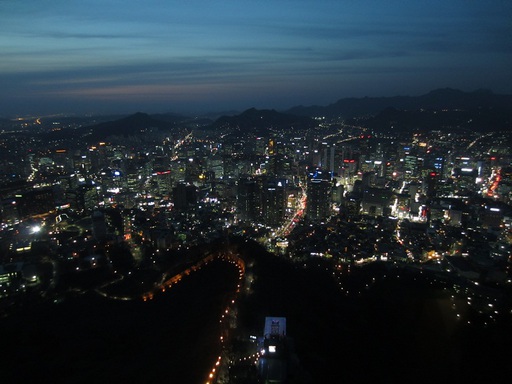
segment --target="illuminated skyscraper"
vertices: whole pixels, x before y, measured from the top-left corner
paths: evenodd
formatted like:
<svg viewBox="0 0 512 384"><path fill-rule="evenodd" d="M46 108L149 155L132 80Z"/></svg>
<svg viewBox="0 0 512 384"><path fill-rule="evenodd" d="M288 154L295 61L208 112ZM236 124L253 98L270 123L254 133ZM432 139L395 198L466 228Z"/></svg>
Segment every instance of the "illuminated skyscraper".
<svg viewBox="0 0 512 384"><path fill-rule="evenodd" d="M324 220L330 216L331 212L330 208L331 206L331 198L332 190L331 173L324 171L318 170L309 175L307 186L307 196L306 215L309 220L318 221Z"/></svg>
<svg viewBox="0 0 512 384"><path fill-rule="evenodd" d="M272 227L279 226L284 221L286 206L286 199L285 186L284 182L275 180L268 180L265 184L262 190L262 214L265 224Z"/></svg>

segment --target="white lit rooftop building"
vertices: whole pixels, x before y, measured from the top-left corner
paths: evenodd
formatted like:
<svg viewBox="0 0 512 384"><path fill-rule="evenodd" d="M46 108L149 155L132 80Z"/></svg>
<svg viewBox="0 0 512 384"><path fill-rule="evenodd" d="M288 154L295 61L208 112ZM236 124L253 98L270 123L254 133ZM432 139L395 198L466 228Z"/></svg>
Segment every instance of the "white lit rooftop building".
<svg viewBox="0 0 512 384"><path fill-rule="evenodd" d="M288 361L289 355L286 340L286 318L282 317L265 317L265 323L263 343L261 351L261 357L258 364L258 373L263 383L285 383L288 375Z"/></svg>

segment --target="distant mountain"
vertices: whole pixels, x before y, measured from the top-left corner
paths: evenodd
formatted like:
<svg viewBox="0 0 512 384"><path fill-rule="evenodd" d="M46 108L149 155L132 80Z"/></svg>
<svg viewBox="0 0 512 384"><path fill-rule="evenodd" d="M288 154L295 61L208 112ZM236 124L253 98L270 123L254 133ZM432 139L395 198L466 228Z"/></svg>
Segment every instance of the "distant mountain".
<svg viewBox="0 0 512 384"><path fill-rule="evenodd" d="M154 118L145 113L138 112L122 119L101 123L87 128L91 131L90 139L97 141L104 140L110 136L124 136L139 135L152 129L163 130L169 130L175 127L177 123L184 118L180 116L163 115L158 115L163 120Z"/></svg>
<svg viewBox="0 0 512 384"><path fill-rule="evenodd" d="M341 99L334 103L327 106L311 106L307 107L301 106L293 107L285 112L296 115L313 117L318 116L324 116L330 118L340 117L343 118L350 118L368 115L375 115L388 108L394 108L398 110L445 109L461 109L465 110L480 109L485 109L512 110L512 95L498 95L486 90L479 90L472 92L465 92L454 89L447 88L434 90L424 95L415 97L411 96L379 97L349 98Z"/></svg>
<svg viewBox="0 0 512 384"><path fill-rule="evenodd" d="M239 110L227 110L225 111L215 111L201 114L200 117L203 118L214 120L224 116L232 116L240 114L242 112Z"/></svg>
<svg viewBox="0 0 512 384"><path fill-rule="evenodd" d="M313 127L316 123L311 118L304 116L298 116L287 113L282 113L275 110L260 110L252 108L234 116L223 116L217 119L210 127L211 129L232 131L233 133L240 132L251 132L258 135L264 135L270 130L293 129L300 129Z"/></svg>
<svg viewBox="0 0 512 384"><path fill-rule="evenodd" d="M460 109L431 109L399 110L391 107L386 109L374 116L369 116L362 118L347 119L347 122L357 125L362 125L371 129L377 132L386 133L411 132L411 130L422 131L430 131L435 130L442 131L477 132L512 131L512 109L483 107L482 108Z"/></svg>
<svg viewBox="0 0 512 384"><path fill-rule="evenodd" d="M153 119L164 122L174 123L178 123L189 119L189 117L184 116L184 115L172 113L165 113L161 114L152 114L150 117Z"/></svg>

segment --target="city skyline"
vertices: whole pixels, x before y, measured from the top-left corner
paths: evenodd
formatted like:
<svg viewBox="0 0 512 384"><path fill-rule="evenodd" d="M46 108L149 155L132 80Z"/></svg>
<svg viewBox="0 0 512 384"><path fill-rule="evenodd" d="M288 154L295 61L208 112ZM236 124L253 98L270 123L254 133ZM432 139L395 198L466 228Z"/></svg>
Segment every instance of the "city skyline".
<svg viewBox="0 0 512 384"><path fill-rule="evenodd" d="M352 119L322 113L303 117L254 109L217 119L162 116L137 113L121 119L57 116L0 120L0 333L7 354L0 365L5 382L33 382L51 376L54 382L163 382L171 378L178 383L259 383L271 374L281 382L325 383L396 382L495 382L511 374L505 351L512 343L512 173L510 97L445 89L432 92L421 101L405 100L403 110L389 108L374 116L355 104L384 104L371 99L354 102ZM268 316L274 320L270 332L262 328ZM286 318L286 329L276 325Z"/></svg>
<svg viewBox="0 0 512 384"><path fill-rule="evenodd" d="M154 1L144 3L144 7L133 1L103 3L91 0L78 4L58 1L51 4L31 1L17 4L0 0L0 47L4 53L0 68L0 80L2 85L0 116L60 113L125 113L140 110L151 112L206 112L254 107L286 109L297 105L328 104L345 97L420 95L436 88L450 87L470 91L485 87L497 93L512 93L512 89L506 81L512 68L511 25L512 6L501 1L481 2L382 2L323 1L315 3L306 1L256 2L241 1L216 3L200 1L183 4Z"/></svg>

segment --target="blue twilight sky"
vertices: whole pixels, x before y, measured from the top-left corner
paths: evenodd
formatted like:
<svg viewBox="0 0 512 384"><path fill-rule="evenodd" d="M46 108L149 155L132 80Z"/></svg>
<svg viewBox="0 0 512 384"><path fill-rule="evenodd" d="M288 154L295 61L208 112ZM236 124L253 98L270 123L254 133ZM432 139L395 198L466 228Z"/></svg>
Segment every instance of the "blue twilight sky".
<svg viewBox="0 0 512 384"><path fill-rule="evenodd" d="M0 116L63 113L201 112L254 107L283 109L298 105L327 104L343 97L419 95L439 87L451 87L469 91L486 87L497 93L512 93L512 2L508 0L262 0L80 0L0 0Z"/></svg>

